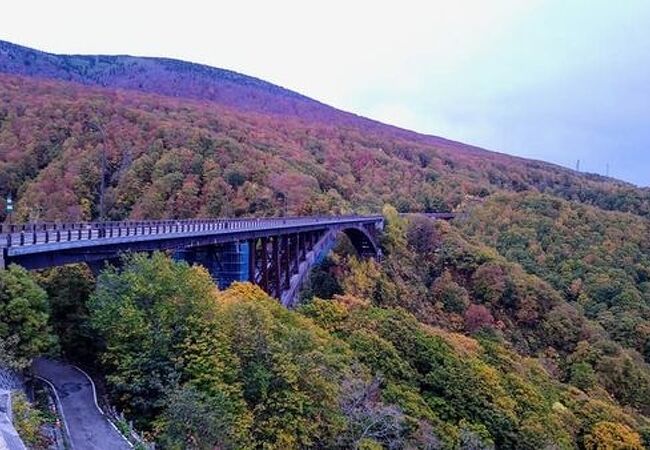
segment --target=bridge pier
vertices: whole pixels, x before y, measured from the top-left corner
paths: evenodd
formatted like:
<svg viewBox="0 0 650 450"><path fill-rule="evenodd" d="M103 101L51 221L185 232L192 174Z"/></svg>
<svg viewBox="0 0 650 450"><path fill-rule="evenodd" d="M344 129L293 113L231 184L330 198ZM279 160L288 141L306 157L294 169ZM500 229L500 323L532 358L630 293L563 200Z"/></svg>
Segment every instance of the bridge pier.
<svg viewBox="0 0 650 450"><path fill-rule="evenodd" d="M279 278L280 276L278 287L279 285L278 294L278 298L285 289L288 284L287 280L290 276L288 268L287 254L288 244L288 236L284 235L279 237L279 252L280 250L279 259Z"/></svg>
<svg viewBox="0 0 650 450"><path fill-rule="evenodd" d="M256 280L257 272L256 270L257 266L257 247L258 239L248 239L248 246L249 249L248 254L248 281L252 283L257 283L257 278Z"/></svg>
<svg viewBox="0 0 650 450"><path fill-rule="evenodd" d="M280 256L280 249L279 236L274 236L272 239L272 271L273 277L272 296L277 297L281 290L281 286L280 281L281 275L280 270L281 270L279 254Z"/></svg>
<svg viewBox="0 0 650 450"><path fill-rule="evenodd" d="M173 258L183 260L191 264L198 264L206 268L220 289L225 289L235 281L247 281L249 274L249 243L247 242L236 242L214 245L190 248L176 251Z"/></svg>

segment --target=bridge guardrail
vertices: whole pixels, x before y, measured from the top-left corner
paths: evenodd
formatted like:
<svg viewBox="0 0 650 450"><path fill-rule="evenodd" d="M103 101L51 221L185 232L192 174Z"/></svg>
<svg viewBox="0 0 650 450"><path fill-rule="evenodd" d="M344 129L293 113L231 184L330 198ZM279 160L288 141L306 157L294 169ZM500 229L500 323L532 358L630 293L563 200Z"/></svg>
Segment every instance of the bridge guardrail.
<svg viewBox="0 0 650 450"><path fill-rule="evenodd" d="M320 224L326 225L351 220L368 221L381 219L381 216L322 216L269 218L201 219L179 220L143 221L78 222L70 223L48 222L17 224L0 224L0 247L7 248L28 246L53 243L96 240L134 236L177 235L186 233L209 232L241 231L290 225L294 226Z"/></svg>

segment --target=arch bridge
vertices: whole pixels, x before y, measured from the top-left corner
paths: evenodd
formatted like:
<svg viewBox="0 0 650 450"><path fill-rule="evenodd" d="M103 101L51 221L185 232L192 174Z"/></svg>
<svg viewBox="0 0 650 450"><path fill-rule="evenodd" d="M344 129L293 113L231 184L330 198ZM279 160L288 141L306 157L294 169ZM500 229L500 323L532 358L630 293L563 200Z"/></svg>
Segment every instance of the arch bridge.
<svg viewBox="0 0 650 450"><path fill-rule="evenodd" d="M0 225L0 269L14 262L28 269L38 269L73 263L86 262L95 272L102 268L106 261L117 261L122 253L137 252L170 251L174 257L205 266L220 286L225 287L236 280L253 282L287 306L292 306L310 268L322 258L332 246L338 233L345 233L361 256L380 257L380 251L377 241L378 234L383 228L383 217L378 215L362 216L297 217L247 219L213 219L68 223L40 223Z"/></svg>

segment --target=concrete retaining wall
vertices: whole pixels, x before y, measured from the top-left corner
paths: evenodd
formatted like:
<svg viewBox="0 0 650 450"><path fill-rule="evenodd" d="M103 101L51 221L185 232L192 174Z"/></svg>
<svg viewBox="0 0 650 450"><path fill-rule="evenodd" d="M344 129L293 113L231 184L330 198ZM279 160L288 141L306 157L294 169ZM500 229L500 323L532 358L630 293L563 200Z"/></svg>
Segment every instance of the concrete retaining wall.
<svg viewBox="0 0 650 450"><path fill-rule="evenodd" d="M11 391L22 389L23 385L23 379L17 374L0 366L0 450L25 450L26 448L17 433L13 425L12 419Z"/></svg>
<svg viewBox="0 0 650 450"><path fill-rule="evenodd" d="M12 407L11 404L11 392L8 390L0 389L0 450L26 450L26 448L15 429L12 423L11 416Z"/></svg>

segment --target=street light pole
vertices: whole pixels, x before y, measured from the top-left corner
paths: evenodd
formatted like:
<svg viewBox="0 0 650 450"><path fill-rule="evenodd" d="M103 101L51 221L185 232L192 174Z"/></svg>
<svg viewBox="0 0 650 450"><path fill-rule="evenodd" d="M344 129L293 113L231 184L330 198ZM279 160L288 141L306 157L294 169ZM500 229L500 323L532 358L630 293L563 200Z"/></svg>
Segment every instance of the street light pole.
<svg viewBox="0 0 650 450"><path fill-rule="evenodd" d="M6 200L6 204L5 208L7 215L9 224L11 227L12 219L12 215L14 207L13 204L13 200L11 194L12 193L8 193Z"/></svg>

